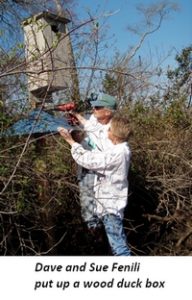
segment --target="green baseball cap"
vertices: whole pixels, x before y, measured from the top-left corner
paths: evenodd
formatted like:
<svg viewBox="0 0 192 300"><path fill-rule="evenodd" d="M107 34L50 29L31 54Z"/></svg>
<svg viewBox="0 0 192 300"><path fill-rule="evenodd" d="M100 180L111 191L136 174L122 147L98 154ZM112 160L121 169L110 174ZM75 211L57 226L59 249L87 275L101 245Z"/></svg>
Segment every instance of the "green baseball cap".
<svg viewBox="0 0 192 300"><path fill-rule="evenodd" d="M92 107L103 107L112 109L116 109L117 105L116 99L112 96L107 94L102 93L100 94L99 94L96 100L92 101L91 102Z"/></svg>

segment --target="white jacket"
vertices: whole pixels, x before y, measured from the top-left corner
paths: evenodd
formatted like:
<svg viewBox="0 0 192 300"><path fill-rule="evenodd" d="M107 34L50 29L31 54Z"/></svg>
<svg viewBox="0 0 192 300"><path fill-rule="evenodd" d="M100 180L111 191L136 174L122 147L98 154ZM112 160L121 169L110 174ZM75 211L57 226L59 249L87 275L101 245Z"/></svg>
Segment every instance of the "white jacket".
<svg viewBox="0 0 192 300"><path fill-rule="evenodd" d="M85 125L84 126L84 130L85 130L87 135L92 143L92 148L102 151L109 149L113 144L112 144L111 140L108 139L108 129L110 125L110 121L108 124L104 125L98 122L94 115L91 115L90 119L86 121Z"/></svg>
<svg viewBox="0 0 192 300"><path fill-rule="evenodd" d="M113 145L107 150L101 152L99 151L90 151L83 148L80 144L76 143L73 144L71 151L73 157L76 162L83 167L96 172L96 178L94 188L95 192L96 208L96 215L101 216L110 213L116 214L123 217L123 211L127 203L128 193L128 179L127 179L130 162L130 158L131 154L128 144L125 142L115 145Z"/></svg>

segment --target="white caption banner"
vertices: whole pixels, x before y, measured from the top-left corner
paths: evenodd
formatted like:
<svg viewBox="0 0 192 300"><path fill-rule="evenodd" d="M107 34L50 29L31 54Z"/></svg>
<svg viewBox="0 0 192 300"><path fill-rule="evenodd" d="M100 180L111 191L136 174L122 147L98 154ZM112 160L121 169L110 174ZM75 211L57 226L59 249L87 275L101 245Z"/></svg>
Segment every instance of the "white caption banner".
<svg viewBox="0 0 192 300"><path fill-rule="evenodd" d="M192 270L192 257L63 257L52 257L0 257L1 268L0 270L1 294L8 299L14 298L19 300L58 299L85 299L93 299L106 297L116 299L120 297L134 297L131 299L143 299L152 300L172 299L176 300L184 299L186 300L191 299L192 289L191 268Z"/></svg>

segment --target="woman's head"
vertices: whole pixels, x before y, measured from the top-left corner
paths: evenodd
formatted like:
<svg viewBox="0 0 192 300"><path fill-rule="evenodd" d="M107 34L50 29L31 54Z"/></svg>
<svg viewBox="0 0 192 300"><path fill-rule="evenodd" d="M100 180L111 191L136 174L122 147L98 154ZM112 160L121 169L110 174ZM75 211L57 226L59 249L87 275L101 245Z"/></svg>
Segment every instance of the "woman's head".
<svg viewBox="0 0 192 300"><path fill-rule="evenodd" d="M131 133L131 128L129 120L125 117L119 115L115 115L111 120L110 125L108 132L108 136L111 141L115 144L121 143L127 141Z"/></svg>

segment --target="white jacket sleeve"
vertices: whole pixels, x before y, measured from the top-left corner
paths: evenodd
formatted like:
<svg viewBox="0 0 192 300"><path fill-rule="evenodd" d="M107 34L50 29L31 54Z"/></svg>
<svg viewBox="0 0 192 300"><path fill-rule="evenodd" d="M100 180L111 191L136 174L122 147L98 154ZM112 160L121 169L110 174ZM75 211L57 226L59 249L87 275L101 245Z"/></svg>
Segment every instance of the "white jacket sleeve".
<svg viewBox="0 0 192 300"><path fill-rule="evenodd" d="M101 172L105 171L107 169L111 168L112 163L114 165L113 166L121 162L120 161L119 155L114 155L116 154L112 151L98 152L100 151L90 151L83 148L80 144L76 143L74 143L72 147L71 152L73 159L80 165L85 168L96 171Z"/></svg>

